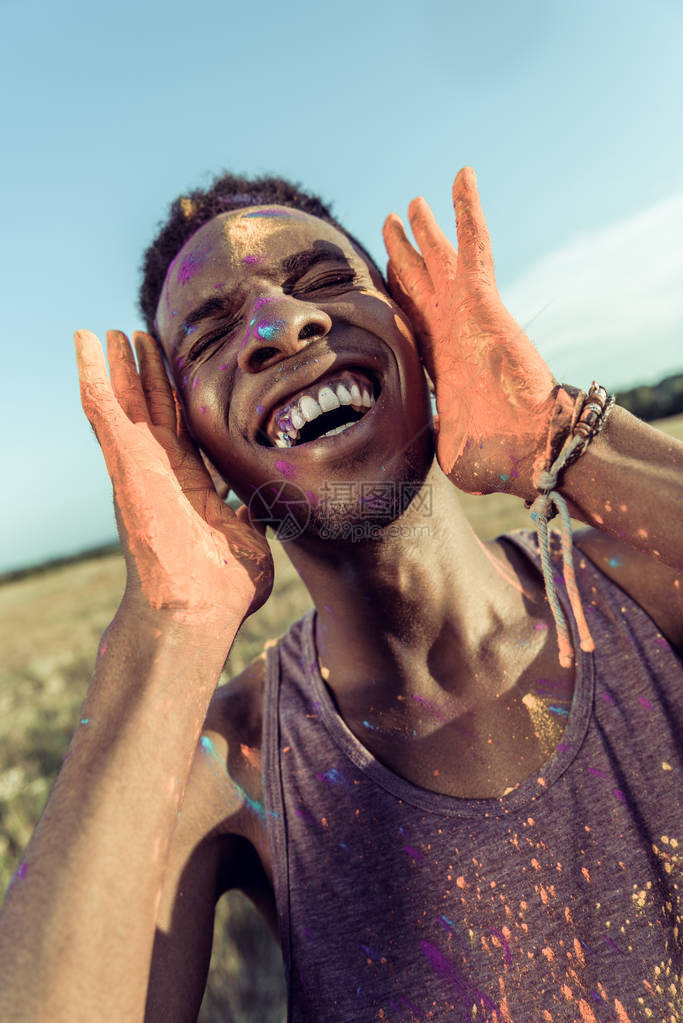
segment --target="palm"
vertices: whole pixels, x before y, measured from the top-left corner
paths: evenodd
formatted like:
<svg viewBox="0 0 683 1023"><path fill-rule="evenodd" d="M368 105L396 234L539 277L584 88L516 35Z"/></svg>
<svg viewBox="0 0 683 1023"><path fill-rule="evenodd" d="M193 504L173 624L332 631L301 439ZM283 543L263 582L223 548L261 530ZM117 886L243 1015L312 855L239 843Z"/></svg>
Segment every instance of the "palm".
<svg viewBox="0 0 683 1023"><path fill-rule="evenodd" d="M437 456L442 469L460 488L474 493L508 489L506 482L529 474L534 455L552 412L554 379L548 367L502 303L496 287L490 241L478 199L473 171L467 168L457 175L453 190L458 230L458 252L442 233L425 201L416 199L410 206L411 226L423 255L410 246L399 219L392 214L385 226L385 240L390 258L388 270L391 291L413 324L425 364L434 384L439 415L437 425Z"/></svg>
<svg viewBox="0 0 683 1023"><path fill-rule="evenodd" d="M117 520L128 567L128 586L139 591L150 606L202 612L219 618L253 612L266 601L272 587L273 567L267 540L221 500L185 426L154 341L142 335L138 338L139 376L128 340L118 332L109 332L107 346L112 379L109 383L100 344L95 336L85 330L76 335L83 407L101 444L114 489Z"/></svg>

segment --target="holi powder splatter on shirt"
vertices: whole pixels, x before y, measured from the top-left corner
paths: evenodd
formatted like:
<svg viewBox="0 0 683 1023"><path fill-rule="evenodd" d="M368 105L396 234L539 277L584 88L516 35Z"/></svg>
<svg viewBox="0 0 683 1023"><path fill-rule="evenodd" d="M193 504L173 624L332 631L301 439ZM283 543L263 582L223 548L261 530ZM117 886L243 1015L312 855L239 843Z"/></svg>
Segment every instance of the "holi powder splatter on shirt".
<svg viewBox="0 0 683 1023"><path fill-rule="evenodd" d="M314 612L295 625L281 642L263 701L276 709L266 732L264 762L277 764L273 777L265 776L265 804L283 812L270 834L280 854L274 861L274 886L282 925L291 938L287 959L292 1019L383 1020L387 1023L532 1023L630 1023L683 1019L683 996L675 951L681 924L680 887L683 831L676 746L680 732L681 666L670 647L661 645L653 622L595 567L588 564L577 574L584 602L592 605L596 653L581 655L573 699L553 680L539 679L534 708L540 715L542 698L550 702L550 727L564 729L555 753L541 772L511 788L507 796L459 800L407 780L391 770L363 744L378 742L377 726L365 720L362 741L347 727L318 674L308 669L316 651ZM537 548L520 540L517 548L530 556Z"/></svg>

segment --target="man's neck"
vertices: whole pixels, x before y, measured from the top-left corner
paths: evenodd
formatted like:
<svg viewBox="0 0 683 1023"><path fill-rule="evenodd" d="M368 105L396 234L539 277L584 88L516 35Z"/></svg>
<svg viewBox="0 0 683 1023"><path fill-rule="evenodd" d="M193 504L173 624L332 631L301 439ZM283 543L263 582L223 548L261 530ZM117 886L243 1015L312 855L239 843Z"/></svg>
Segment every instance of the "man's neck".
<svg viewBox="0 0 683 1023"><path fill-rule="evenodd" d="M361 707L372 689L395 700L397 693L421 691L425 695L442 690L466 702L485 685L513 685L516 668L507 654L511 645L525 644L534 615L545 617L543 594L537 582L523 581L499 545L481 543L464 517L455 489L434 463L424 484L431 487L432 513L426 518L416 500L394 525L393 534L371 542L317 546L314 553L302 543L288 544L288 553L317 606L317 651L330 685L341 704Z"/></svg>

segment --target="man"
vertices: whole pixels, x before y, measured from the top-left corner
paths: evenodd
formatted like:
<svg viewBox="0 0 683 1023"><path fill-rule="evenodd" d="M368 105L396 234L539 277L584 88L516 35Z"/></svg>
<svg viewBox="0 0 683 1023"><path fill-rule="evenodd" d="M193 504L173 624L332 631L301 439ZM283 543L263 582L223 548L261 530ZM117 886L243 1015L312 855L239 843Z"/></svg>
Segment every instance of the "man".
<svg viewBox="0 0 683 1023"><path fill-rule="evenodd" d="M409 207L417 251L393 214L385 224L390 291L368 255L320 206L280 182L225 186L180 200L147 259L143 298L150 334L136 336L139 373L125 335L109 333L110 385L96 337L83 330L76 335L83 403L107 460L129 577L120 609L103 637L93 678L65 765L12 888L0 926L3 1020L194 1020L205 984L215 900L232 886L245 889L281 935L291 1020L676 1020L681 1008L678 886L680 675L680 479L681 447L597 395L591 405L572 388L561 388L498 297L489 240L470 168L454 179L457 254L421 199ZM239 625L270 594L272 565L259 518L296 520L287 552L313 597L315 611L228 685L213 691ZM540 563L547 555L524 533L482 545L463 518L454 484L470 493L504 490L532 502L542 528L552 499L593 528L577 539L565 590L553 541L544 584ZM246 504L235 515L221 500L195 446ZM434 428L424 367L434 385L439 416ZM425 537L425 497L433 507ZM157 342L175 386L174 399Z"/></svg>

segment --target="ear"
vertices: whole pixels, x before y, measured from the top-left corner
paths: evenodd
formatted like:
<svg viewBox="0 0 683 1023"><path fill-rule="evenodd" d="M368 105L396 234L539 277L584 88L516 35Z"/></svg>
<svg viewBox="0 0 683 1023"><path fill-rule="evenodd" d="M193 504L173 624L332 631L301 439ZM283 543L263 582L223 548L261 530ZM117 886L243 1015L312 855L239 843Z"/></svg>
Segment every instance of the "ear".
<svg viewBox="0 0 683 1023"><path fill-rule="evenodd" d="M228 485L218 471L206 454L200 448L200 455L211 477L219 497L224 501L227 499L230 489Z"/></svg>

